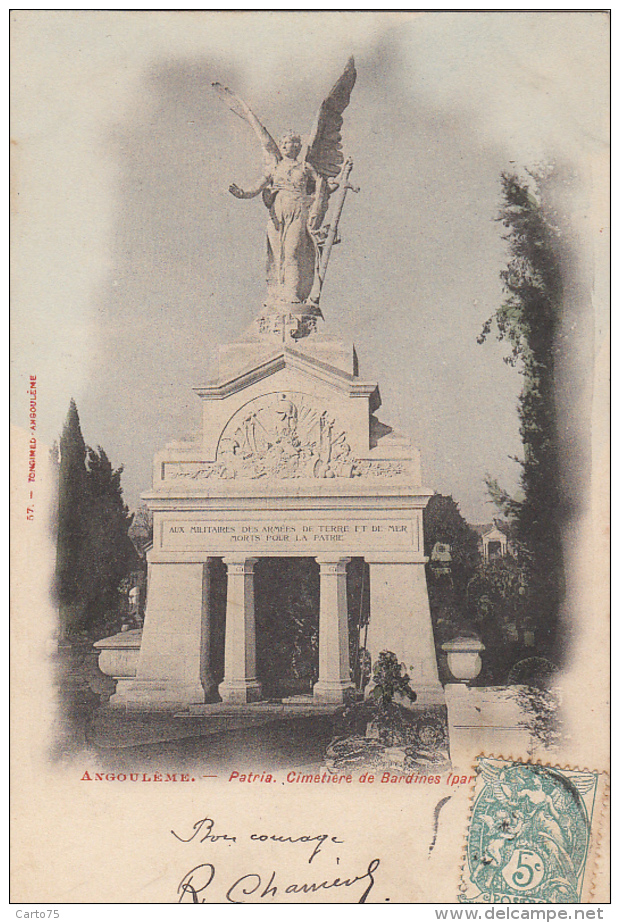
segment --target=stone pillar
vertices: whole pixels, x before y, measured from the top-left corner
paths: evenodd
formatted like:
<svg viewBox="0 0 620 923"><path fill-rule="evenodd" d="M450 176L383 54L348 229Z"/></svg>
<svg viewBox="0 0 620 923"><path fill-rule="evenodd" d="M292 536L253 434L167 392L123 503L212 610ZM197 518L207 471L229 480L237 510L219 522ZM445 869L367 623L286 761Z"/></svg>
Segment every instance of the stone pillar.
<svg viewBox="0 0 620 923"><path fill-rule="evenodd" d="M146 612L135 680L117 688L117 692L111 699L111 704L123 704L139 707L161 707L203 703L205 699L203 684L203 582L204 562L171 563L155 562L149 564L149 582Z"/></svg>
<svg viewBox="0 0 620 923"><path fill-rule="evenodd" d="M354 688L350 675L346 566L351 558L336 556L320 556L315 559L320 567L319 665L319 678L314 687L314 699L318 704L339 704L343 702L348 691Z"/></svg>
<svg viewBox="0 0 620 923"><path fill-rule="evenodd" d="M254 566L257 559L239 555L231 555L223 558L227 568L227 599L225 641L225 667L224 680L219 686L219 694L224 702L234 704L243 704L261 699L261 686L256 677L255 613L254 608Z"/></svg>
<svg viewBox="0 0 620 923"><path fill-rule="evenodd" d="M394 652L401 663L405 663L412 687L417 694L417 705L446 704L443 689L439 681L434 640L424 565L426 558L409 559L399 554L365 554L365 560L369 563L370 577L370 617L366 645L374 665L380 652L386 650Z"/></svg>
<svg viewBox="0 0 620 923"><path fill-rule="evenodd" d="M209 557L204 565L203 574L203 585L202 608L203 617L201 653L201 679L207 702L217 701L218 688L211 671L211 646L212 624L212 571L214 559Z"/></svg>

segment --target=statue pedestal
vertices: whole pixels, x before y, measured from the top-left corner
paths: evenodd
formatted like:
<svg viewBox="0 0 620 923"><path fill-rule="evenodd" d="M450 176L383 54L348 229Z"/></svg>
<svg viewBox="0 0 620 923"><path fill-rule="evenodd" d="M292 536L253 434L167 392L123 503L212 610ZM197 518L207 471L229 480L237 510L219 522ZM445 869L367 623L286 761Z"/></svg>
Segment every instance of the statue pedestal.
<svg viewBox="0 0 620 923"><path fill-rule="evenodd" d="M266 313L257 318L256 326L259 336L282 342L296 342L317 332L321 315L319 311L307 313L308 305L301 305L302 311L289 311L284 314L280 311L272 313L266 307Z"/></svg>
<svg viewBox="0 0 620 923"><path fill-rule="evenodd" d="M365 558L370 570L370 615L367 645L374 660L382 650L392 650L406 665L420 702L442 703L424 573L422 512L432 492L421 485L418 452L406 438L375 417L380 401L377 383L360 378L353 347L325 334L311 333L292 346L255 330L245 341L222 348L219 380L195 390L204 406L202 433L194 442L171 444L155 456L153 490L144 496L154 520L145 623L135 678L122 689L124 702L200 703L219 682L219 693L226 702L249 703L261 696L261 678L256 652L254 565L259 558L313 557L320 568L320 615L314 702L344 702L352 689L349 633L358 622L347 614L347 566L350 558ZM214 670L212 660L214 622L209 585L211 557L225 560L228 582L225 633L225 669Z"/></svg>

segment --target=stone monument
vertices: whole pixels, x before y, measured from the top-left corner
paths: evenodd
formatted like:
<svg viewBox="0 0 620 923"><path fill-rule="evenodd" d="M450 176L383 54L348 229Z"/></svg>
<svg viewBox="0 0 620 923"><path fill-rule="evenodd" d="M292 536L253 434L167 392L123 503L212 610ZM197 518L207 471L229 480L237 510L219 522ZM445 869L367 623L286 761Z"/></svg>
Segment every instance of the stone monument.
<svg viewBox="0 0 620 923"><path fill-rule="evenodd" d="M203 406L202 432L196 440L170 444L154 457L153 489L143 496L153 514L153 546L149 553L146 616L134 675L120 682L112 702L148 706L185 705L220 700L235 705L261 700L261 677L257 674L254 569L259 558L313 557L320 568L318 679L312 693L316 704L342 704L352 688L347 614L347 565L352 557L362 557L369 567L370 613L365 647L374 661L382 650L392 650L406 665L420 705L445 702L438 677L425 574L422 512L432 492L422 486L418 452L407 439L375 416L381 404L378 384L360 377L354 346L324 332L319 300L349 182L352 162L343 158L340 126L357 76L352 58L322 105L306 144L290 133L277 144L248 107L232 91L215 84L216 92L256 131L265 155L265 172L254 188L245 192L233 183L229 192L241 199L261 194L267 210L267 298L251 328L236 342L220 347L218 380L194 389ZM212 560L223 559L227 579L224 678L216 687L210 668Z"/></svg>

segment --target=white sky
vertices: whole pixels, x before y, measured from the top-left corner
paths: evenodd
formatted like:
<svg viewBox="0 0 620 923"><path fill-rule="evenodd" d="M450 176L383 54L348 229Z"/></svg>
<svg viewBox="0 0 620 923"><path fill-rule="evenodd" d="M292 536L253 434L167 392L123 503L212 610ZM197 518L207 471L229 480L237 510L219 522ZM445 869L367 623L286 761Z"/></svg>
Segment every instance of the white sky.
<svg viewBox="0 0 620 923"><path fill-rule="evenodd" d="M87 443L104 446L114 465L124 464L123 486L130 507L149 486L152 455L165 443L199 428L199 400L190 389L214 375L214 347L241 335L263 302L264 214L260 200L239 203L226 192L229 182L248 184L258 173L261 159L251 132L209 91L212 80L228 84L244 97L276 137L286 128L308 131L317 107L353 52L359 76L344 123L345 147L356 163L352 179L362 191L348 198L341 225L343 243L333 253L322 302L328 331L354 339L364 375L378 378L383 401L379 417L411 434L422 451L425 484L455 497L471 522L491 519L482 478L488 471L512 489L519 471L509 457L520 452L516 406L520 376L503 363L499 344L476 345L476 335L502 299L499 273L506 260L497 217L501 173L553 159L570 167L577 178L563 198L579 242L595 212L590 192L593 175L607 156L607 17L601 13L172 13L13 11L13 409L14 423L26 426L28 374L38 375L39 440L58 438L71 396L76 399ZM590 286L583 246L581 273L583 292ZM575 309L589 317L587 296Z"/></svg>

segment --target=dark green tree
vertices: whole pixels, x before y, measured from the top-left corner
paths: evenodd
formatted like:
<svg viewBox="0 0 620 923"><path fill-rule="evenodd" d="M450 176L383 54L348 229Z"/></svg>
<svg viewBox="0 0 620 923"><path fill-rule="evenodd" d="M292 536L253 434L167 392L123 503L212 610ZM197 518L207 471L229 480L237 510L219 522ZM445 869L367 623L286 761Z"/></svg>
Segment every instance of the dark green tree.
<svg viewBox="0 0 620 923"><path fill-rule="evenodd" d="M562 309L562 280L558 231L550 220L541 195L541 178L531 177L531 182L524 182L513 175L503 175L503 203L499 217L507 229L505 237L509 250L508 267L501 275L507 299L484 326L478 341L483 343L495 322L499 340L506 340L512 349L505 361L518 368L524 379L518 406L523 453L520 463L522 500L513 498L492 479L487 481L491 496L499 507L512 521L514 538L521 560L528 570L527 604L535 620L536 647L541 651L550 652L554 644L563 585L563 568L561 544L562 504L556 414L554 394L558 328Z"/></svg>
<svg viewBox="0 0 620 923"><path fill-rule="evenodd" d="M87 448L87 493L83 509L85 539L82 557L81 577L85 602L88 632L100 636L121 626L116 624L119 619L121 604L121 583L139 564L139 558L128 534L133 518L123 500L121 481L123 467L114 470L105 452L100 445L97 451Z"/></svg>
<svg viewBox="0 0 620 923"><path fill-rule="evenodd" d="M71 399L67 416L59 443L59 467L57 534L56 587L60 616L60 634L62 640L83 625L85 603L81 575L81 557L85 540L84 520L82 513L87 495L86 449L75 401Z"/></svg>
<svg viewBox="0 0 620 923"><path fill-rule="evenodd" d="M116 628L120 615L120 584L138 564L138 555L128 536L132 518L123 500L120 480L122 469L113 469L103 449L95 451L85 445L76 405L72 398L59 444L56 588L60 614L60 629L62 639L84 633L95 639Z"/></svg>
<svg viewBox="0 0 620 923"><path fill-rule="evenodd" d="M532 630L534 626L528 596L529 576L528 569L521 560L510 554L480 564L467 589L467 600L469 623L486 647L481 678L485 683L505 683L512 666L524 657L531 656Z"/></svg>
<svg viewBox="0 0 620 923"><path fill-rule="evenodd" d="M436 543L449 544L451 559L450 568L451 580L457 596L464 596L469 581L473 575L480 560L478 545L478 535L463 517L455 500L450 496L435 494L430 499L423 513L424 533L424 554L429 557ZM433 570L428 567L429 581L433 580Z"/></svg>

